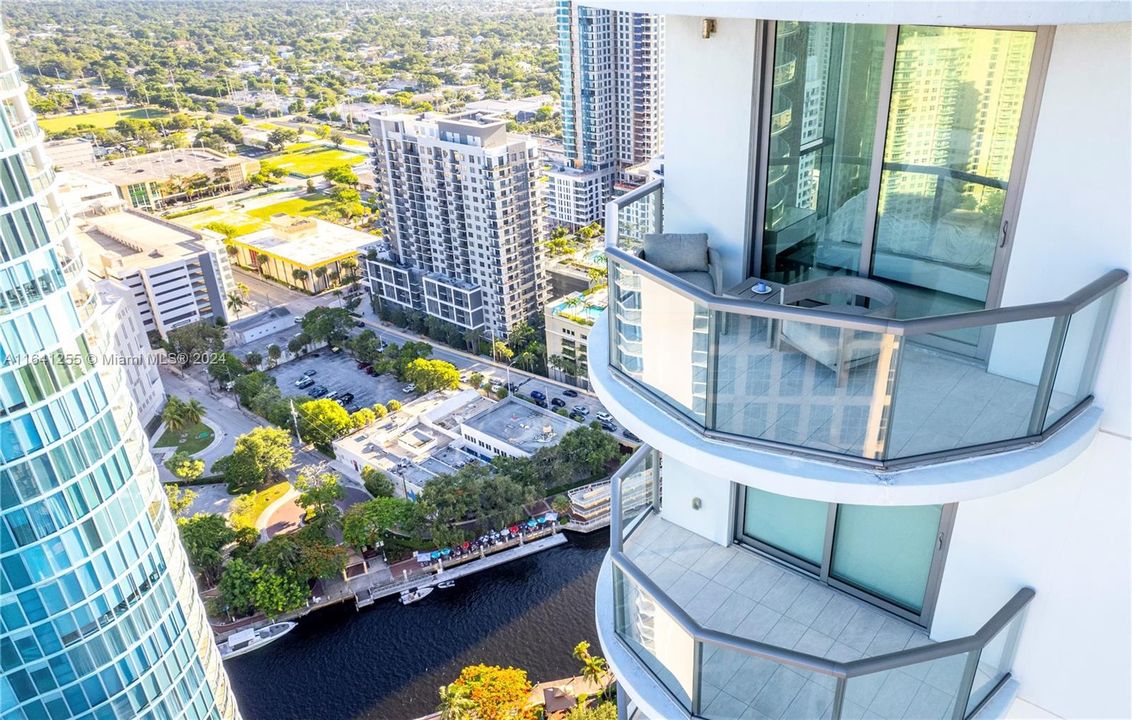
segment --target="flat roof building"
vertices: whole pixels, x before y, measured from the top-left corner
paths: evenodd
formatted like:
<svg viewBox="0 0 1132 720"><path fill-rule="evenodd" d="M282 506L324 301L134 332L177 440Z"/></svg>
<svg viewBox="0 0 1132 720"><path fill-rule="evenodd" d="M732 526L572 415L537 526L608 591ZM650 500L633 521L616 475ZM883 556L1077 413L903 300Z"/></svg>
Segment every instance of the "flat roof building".
<svg viewBox="0 0 1132 720"><path fill-rule="evenodd" d="M113 184L122 198L133 208L147 210L160 210L171 204L229 192L247 187L249 176L258 170L258 162L239 157L230 157L206 148L182 148L143 154L120 159L81 165L84 173Z"/></svg>
<svg viewBox="0 0 1132 720"><path fill-rule="evenodd" d="M114 280L102 280L95 285L104 312L98 314L99 322L103 323L103 335L110 338L111 355L98 358L101 363L110 363L121 367L126 377L126 386L136 408L141 425L148 428L164 406L165 392L158 368L157 354L152 349L146 335L146 330L130 288Z"/></svg>
<svg viewBox="0 0 1132 720"><path fill-rule="evenodd" d="M225 247L218 236L208 231L195 231L135 210L127 210L93 217L81 231L77 232L89 272L98 277L118 280L131 291L146 332L155 331L165 338L170 330L202 320L220 318L227 321L226 297L236 289Z"/></svg>
<svg viewBox="0 0 1132 720"><path fill-rule="evenodd" d="M582 426L577 422L524 401L509 397L478 414L460 423L460 434L468 444L468 449L488 459L500 455L516 457L530 457L541 448L556 445L566 433Z"/></svg>
<svg viewBox="0 0 1132 720"><path fill-rule="evenodd" d="M271 217L269 228L235 238L229 242L237 251L233 259L239 266L261 272L264 276L316 295L340 284L347 284L354 274L358 274L359 254L380 243L380 239L370 234L318 219L278 214Z"/></svg>

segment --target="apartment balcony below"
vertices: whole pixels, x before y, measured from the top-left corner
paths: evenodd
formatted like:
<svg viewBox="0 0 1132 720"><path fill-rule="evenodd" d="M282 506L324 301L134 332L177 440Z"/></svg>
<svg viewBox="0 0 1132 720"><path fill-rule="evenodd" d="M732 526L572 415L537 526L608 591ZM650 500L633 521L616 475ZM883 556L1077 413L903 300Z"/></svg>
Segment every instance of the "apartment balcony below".
<svg viewBox="0 0 1132 720"><path fill-rule="evenodd" d="M1095 432L1099 410L1092 407L1092 389L1116 291L1128 274L1115 269L1057 302L910 319L893 319L876 298L859 295L853 288L864 287L883 296L888 288L877 281L842 276L826 279L850 300L822 298L798 304L786 299L793 286L768 285L759 296L749 281L714 293L649 263L641 251L644 235L663 231L663 181L655 181L612 202L606 224L610 287L608 308L591 333L591 381L606 405L631 431L668 452L680 454L671 441L678 437L688 447L723 446L748 450L742 466L766 466L771 453L789 457L793 474L802 475L800 457L823 465L813 474L831 479L830 464L862 470L855 482L848 472L839 479L876 486L877 473L908 471L1047 446L1029 459L1016 454L992 468L967 465L969 476L992 480L954 494L905 500L915 502L949 502L999 492L1039 478L1009 477L1012 467L1039 466L1048 474L1052 455L1065 451L1061 465ZM901 487L936 485L945 479L924 477ZM876 497L828 497L824 498L871 503ZM951 349L961 342L978 353ZM695 466L704 457L681 458ZM952 472L945 480L953 484L961 478Z"/></svg>
<svg viewBox="0 0 1132 720"><path fill-rule="evenodd" d="M598 580L597 611L599 637L621 685L649 717L737 720L776 718L899 718L963 720L974 716L1006 687L1032 589L1022 588L969 636L936 642L922 628L739 545L722 546L663 519L660 470L652 450L645 445L612 480L611 552Z"/></svg>

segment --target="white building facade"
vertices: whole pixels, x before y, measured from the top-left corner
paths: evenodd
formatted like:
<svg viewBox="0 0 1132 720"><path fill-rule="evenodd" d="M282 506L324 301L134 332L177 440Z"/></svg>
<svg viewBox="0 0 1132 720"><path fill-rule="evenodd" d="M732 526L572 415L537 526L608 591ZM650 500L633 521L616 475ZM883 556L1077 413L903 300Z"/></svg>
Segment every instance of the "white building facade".
<svg viewBox="0 0 1132 720"><path fill-rule="evenodd" d="M543 237L541 171L537 145L533 139L508 134L504 120L476 112L443 117L376 116L370 120L375 153L375 179L385 236L395 257L367 260L370 287L381 301L416 308L466 330L480 329L503 336L518 322L539 316L547 295L542 243Z"/></svg>
<svg viewBox="0 0 1132 720"><path fill-rule="evenodd" d="M610 8L666 14L665 176L609 204L610 305L589 336L590 383L617 421L647 444L614 479L612 548L597 587L598 636L619 682L622 712L646 718L974 717L1126 717L1130 716L1132 406L1128 269L1132 262L1132 234L1125 199L1132 196L1126 157L1132 156L1132 17L1127 6L1106 3L970 4L699 3L692 17L678 3L609 3ZM684 244L685 255L723 277L694 285L662 267L661 242Z"/></svg>
<svg viewBox="0 0 1132 720"><path fill-rule="evenodd" d="M109 358L102 358L102 362L110 362L120 365L125 375L128 389L142 426L147 427L159 414L164 405L165 393L158 367L158 356L151 347L132 292L124 286L112 280L102 280L96 285L104 311L97 316L105 325L102 332L111 338L112 353Z"/></svg>

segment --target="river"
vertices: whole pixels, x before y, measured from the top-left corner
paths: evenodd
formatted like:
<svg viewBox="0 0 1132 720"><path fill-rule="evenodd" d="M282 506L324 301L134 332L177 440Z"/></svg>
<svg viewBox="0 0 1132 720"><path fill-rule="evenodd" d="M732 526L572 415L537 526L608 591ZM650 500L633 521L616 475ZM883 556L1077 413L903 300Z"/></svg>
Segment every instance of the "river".
<svg viewBox="0 0 1132 720"><path fill-rule="evenodd" d="M437 590L420 602L403 607L394 596L359 612L348 602L300 618L297 628L265 649L225 662L244 720L400 720L419 717L437 709L438 687L454 680L464 666L479 663L524 668L531 683L571 676L579 666L570 654L577 641L586 640L599 652L594 621L594 587L599 567L608 546L608 532L599 532L589 537L571 534L567 544L461 579L453 589Z"/></svg>

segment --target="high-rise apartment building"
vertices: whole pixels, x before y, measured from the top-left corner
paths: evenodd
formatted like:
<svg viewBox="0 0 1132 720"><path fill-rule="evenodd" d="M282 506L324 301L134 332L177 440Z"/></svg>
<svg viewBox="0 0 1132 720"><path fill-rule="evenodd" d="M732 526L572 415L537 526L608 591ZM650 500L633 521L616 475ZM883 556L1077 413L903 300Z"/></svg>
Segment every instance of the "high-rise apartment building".
<svg viewBox="0 0 1132 720"><path fill-rule="evenodd" d="M2 674L0 697L4 718L236 718L239 714L184 552L120 366L112 361L113 345L95 287L87 277L80 249L71 237L68 212L59 202L53 168L42 147L43 136L25 98L25 88L3 37L0 41L0 287L0 494L3 500L0 524L0 602Z"/></svg>
<svg viewBox="0 0 1132 720"><path fill-rule="evenodd" d="M548 171L547 212L550 223L575 227L600 219L606 201L619 189L631 188L639 174L630 170L661 154L664 140L662 117L664 98L664 16L583 6L574 0L558 0L556 11L559 47L565 165Z"/></svg>
<svg viewBox="0 0 1132 720"><path fill-rule="evenodd" d="M651 719L1129 717L1132 668L1132 495L1132 356L1128 270L1132 263L1132 172L1132 12L1127 4L730 3L596 2L621 11L668 13L664 177L610 202L607 219L608 307L590 331L587 356L591 386L618 422L646 444L613 478L611 550L596 585L597 634L618 681L622 717Z"/></svg>
<svg viewBox="0 0 1132 720"><path fill-rule="evenodd" d="M419 310L468 331L479 330L502 337L518 322L539 317L547 294L542 244L543 234L540 165L537 144L532 139L507 133L505 120L476 111L448 116L376 116L370 119L374 151L375 180L384 232L393 256L389 259L369 259L367 271L371 292L382 302Z"/></svg>

